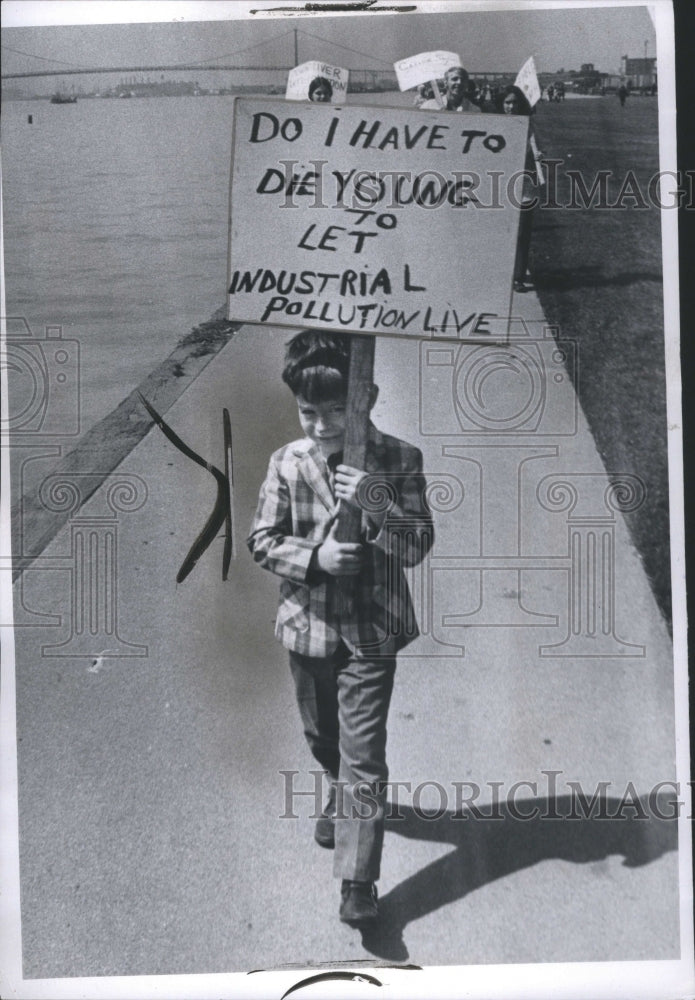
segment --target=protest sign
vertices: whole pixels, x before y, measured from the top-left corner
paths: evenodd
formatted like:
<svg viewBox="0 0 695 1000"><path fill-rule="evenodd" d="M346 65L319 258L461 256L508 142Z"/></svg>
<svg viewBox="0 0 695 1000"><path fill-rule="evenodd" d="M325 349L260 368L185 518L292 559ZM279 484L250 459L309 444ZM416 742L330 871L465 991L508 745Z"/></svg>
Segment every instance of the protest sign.
<svg viewBox="0 0 695 1000"><path fill-rule="evenodd" d="M534 57L530 57L521 68L515 80L515 85L523 92L532 108L540 99L541 93Z"/></svg>
<svg viewBox="0 0 695 1000"><path fill-rule="evenodd" d="M459 54L439 50L420 53L394 63L394 67L400 90L407 90L427 82L443 77L447 70L456 66L462 66Z"/></svg>
<svg viewBox="0 0 695 1000"><path fill-rule="evenodd" d="M504 338L507 331L528 120L490 115L472 116L377 107L333 108L315 103L288 108L286 103L271 99L239 98L235 101L230 204L230 250L228 280L228 318L244 322L335 329L350 332L490 341Z"/></svg>
<svg viewBox="0 0 695 1000"><path fill-rule="evenodd" d="M310 83L317 78L322 78L330 83L331 93L330 102L325 103L340 104L345 103L347 92L349 73L347 69L330 65L316 60L303 63L289 71L285 100L308 100Z"/></svg>

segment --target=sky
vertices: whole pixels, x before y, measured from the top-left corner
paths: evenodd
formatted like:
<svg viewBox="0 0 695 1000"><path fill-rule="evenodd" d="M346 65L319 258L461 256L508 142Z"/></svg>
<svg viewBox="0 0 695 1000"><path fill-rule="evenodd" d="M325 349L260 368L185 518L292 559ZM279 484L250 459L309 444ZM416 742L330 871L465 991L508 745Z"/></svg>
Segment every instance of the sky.
<svg viewBox="0 0 695 1000"><path fill-rule="evenodd" d="M642 57L656 55L654 29L646 6L585 6L576 10L564 2L558 10L537 9L529 2L520 10L505 10L501 0L488 4L493 10L469 9L453 4L418 4L426 13L373 14L334 17L325 15L213 21L47 26L13 26L20 18L41 19L42 5L23 1L3 3L2 74L47 68L90 67L198 62L222 55L254 65L292 65L294 58L293 28L298 28L299 60L319 59L349 68L391 67L394 61L419 52L437 49L459 52L468 71L516 71L529 56L534 54L539 71L577 68L588 61L603 72L618 71L621 56ZM82 0L75 15L84 18L108 16L109 9L122 17L138 17L143 5L124 3L112 5ZM246 5L201 3L166 4L173 17L207 16L209 10L229 16ZM58 15L69 16L74 5L63 3ZM158 5L152 3L145 16L157 16ZM42 8L54 16L58 7ZM449 9L443 13L435 10L439 5Z"/></svg>

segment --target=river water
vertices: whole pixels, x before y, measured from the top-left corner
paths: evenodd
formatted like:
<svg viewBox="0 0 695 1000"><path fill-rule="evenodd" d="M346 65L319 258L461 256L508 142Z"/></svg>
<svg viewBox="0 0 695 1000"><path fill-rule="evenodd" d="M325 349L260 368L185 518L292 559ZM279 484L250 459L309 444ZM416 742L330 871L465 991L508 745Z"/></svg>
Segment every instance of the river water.
<svg viewBox="0 0 695 1000"><path fill-rule="evenodd" d="M47 102L5 102L2 119L4 224L7 316L25 316L35 337L42 337L46 325L62 327L63 338L80 342L81 431L108 413L196 324L207 319L225 299L229 162L233 100L232 96L113 100L83 100L74 105L52 105Z"/></svg>

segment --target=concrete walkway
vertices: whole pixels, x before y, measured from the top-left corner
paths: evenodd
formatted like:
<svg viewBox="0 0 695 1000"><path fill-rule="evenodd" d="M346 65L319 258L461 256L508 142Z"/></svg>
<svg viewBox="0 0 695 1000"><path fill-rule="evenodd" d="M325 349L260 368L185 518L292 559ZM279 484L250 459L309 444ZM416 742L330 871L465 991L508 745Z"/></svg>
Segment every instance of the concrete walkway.
<svg viewBox="0 0 695 1000"><path fill-rule="evenodd" d="M168 411L167 420L192 448L222 466L222 407L230 408L234 440L235 558L228 582L221 583L222 538L214 543L182 586L175 586L176 571L214 503L215 482L152 430L26 572L16 591L21 628L16 629L23 943L26 977L226 972L333 961L455 965L673 959L679 955L677 824L655 817L649 790L675 777L673 663L669 637L628 534L619 506L641 501L638 481L611 488L567 375L577 350L549 336L533 293L514 299L520 317L510 350L392 339L377 343L375 424L423 448L438 536L430 561L411 580L424 635L400 658L389 728L391 779L401 782L402 817L388 820L381 885L381 930L364 937L339 923L331 854L312 842L312 797L294 798L297 819L285 819L288 770L297 790L311 790L313 762L303 742L284 651L273 639L277 581L254 566L243 543L270 451L299 434L293 402L278 378L287 331L244 327ZM115 566L116 634L89 609L111 607L97 577L78 576L90 551ZM579 810L577 788L589 798L602 781L607 798L603 818L560 819Z"/></svg>

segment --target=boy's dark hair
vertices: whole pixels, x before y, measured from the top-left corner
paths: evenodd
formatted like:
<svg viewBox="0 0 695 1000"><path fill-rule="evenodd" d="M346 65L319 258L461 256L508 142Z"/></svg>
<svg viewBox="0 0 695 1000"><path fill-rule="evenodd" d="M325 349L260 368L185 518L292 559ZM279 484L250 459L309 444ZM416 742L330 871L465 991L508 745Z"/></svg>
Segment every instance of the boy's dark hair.
<svg viewBox="0 0 695 1000"><path fill-rule="evenodd" d="M294 395L303 397L307 402L315 404L338 398L345 399L347 392L350 346L349 335L313 330L304 330L294 336L287 344L282 378Z"/></svg>

